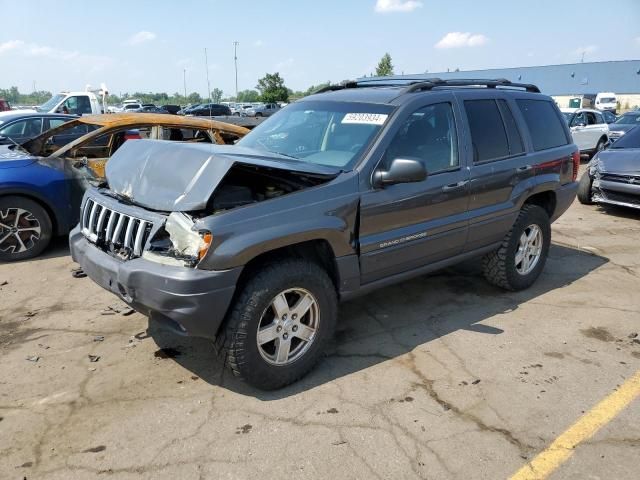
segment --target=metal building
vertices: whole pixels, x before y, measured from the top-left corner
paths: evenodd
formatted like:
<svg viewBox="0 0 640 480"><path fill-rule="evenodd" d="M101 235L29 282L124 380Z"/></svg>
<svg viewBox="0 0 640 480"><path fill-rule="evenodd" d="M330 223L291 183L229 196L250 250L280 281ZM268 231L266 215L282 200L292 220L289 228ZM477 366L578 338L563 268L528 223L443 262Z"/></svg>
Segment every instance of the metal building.
<svg viewBox="0 0 640 480"><path fill-rule="evenodd" d="M536 84L546 94L556 96L590 94L601 92L614 92L618 94L640 94L640 60L625 60L623 61L590 62L570 64L478 70L473 70L453 72L440 72L406 75L398 75L384 78L401 80L406 78L418 79L439 78L446 79L469 78L483 79L492 78L503 78L516 82Z"/></svg>

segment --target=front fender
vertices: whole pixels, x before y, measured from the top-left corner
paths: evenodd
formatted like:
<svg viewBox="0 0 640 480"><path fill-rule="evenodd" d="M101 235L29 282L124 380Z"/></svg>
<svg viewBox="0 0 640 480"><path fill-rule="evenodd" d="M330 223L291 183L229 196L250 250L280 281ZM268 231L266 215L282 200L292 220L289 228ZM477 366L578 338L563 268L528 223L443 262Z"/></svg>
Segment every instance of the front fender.
<svg viewBox="0 0 640 480"><path fill-rule="evenodd" d="M357 218L360 195L357 188L358 177L356 172L345 172L330 182L283 196L230 210L224 213L214 214L197 221L195 227L199 230L209 230L213 236L211 248L200 263L199 268L214 270L223 270L243 266L259 255L288 246L314 240L325 240L332 249L336 258L356 253L356 240Z"/></svg>
<svg viewBox="0 0 640 480"><path fill-rule="evenodd" d="M228 269L244 265L260 255L284 247L315 240L324 240L328 242L336 256L341 256L354 253L354 248L350 241L352 236L348 222L342 218L334 216L310 218L297 222L275 225L255 231L246 232L227 239L217 246L213 255L208 264L215 270Z"/></svg>

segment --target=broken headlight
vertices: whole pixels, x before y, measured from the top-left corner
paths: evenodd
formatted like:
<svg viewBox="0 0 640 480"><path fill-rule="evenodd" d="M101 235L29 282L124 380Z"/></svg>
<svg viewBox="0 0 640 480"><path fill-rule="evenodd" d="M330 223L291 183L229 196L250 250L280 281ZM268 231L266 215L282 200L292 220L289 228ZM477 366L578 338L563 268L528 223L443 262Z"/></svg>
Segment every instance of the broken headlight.
<svg viewBox="0 0 640 480"><path fill-rule="evenodd" d="M205 255L211 245L213 237L211 232L203 230L199 231L194 228L194 221L186 214L179 212L173 212L169 216L163 228L154 237L150 243L150 249L143 252L142 258L164 264L194 267Z"/></svg>

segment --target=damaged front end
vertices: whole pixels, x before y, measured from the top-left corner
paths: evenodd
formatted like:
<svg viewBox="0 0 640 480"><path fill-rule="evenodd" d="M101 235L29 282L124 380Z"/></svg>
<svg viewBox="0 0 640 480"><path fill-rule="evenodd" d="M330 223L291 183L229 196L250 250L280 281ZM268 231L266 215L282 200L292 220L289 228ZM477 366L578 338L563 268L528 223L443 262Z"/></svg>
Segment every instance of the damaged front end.
<svg viewBox="0 0 640 480"><path fill-rule="evenodd" d="M108 188L93 188L88 190L82 207L80 224L83 235L104 252L124 260L140 257L161 264L195 268L214 244L215 234L206 228L204 220L209 216L221 214L229 210L277 198L330 181L338 173L326 167L305 164L301 162L282 162L239 147L207 146L150 141L142 142L127 142L107 164L106 175Z"/></svg>
<svg viewBox="0 0 640 480"><path fill-rule="evenodd" d="M589 165L589 175L592 179L591 195L593 203L607 204L631 208L640 209L640 170L621 169L619 165L617 169L610 168L606 162L597 159Z"/></svg>

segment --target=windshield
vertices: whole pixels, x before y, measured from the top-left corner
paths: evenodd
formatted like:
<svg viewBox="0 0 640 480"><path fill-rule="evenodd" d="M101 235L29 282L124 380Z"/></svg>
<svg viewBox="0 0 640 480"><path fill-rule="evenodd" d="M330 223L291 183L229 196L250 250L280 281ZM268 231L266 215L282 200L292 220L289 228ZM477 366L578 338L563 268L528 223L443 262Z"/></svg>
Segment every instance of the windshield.
<svg viewBox="0 0 640 480"><path fill-rule="evenodd" d="M47 112L51 111L54 107L66 97L66 95L62 94L58 94L56 95L55 95L50 99L42 105L36 109L37 111L42 112Z"/></svg>
<svg viewBox="0 0 640 480"><path fill-rule="evenodd" d="M619 139L612 143L610 149L640 148L640 127L635 127L624 135Z"/></svg>
<svg viewBox="0 0 640 480"><path fill-rule="evenodd" d="M238 143L242 146L292 157L301 161L329 166L344 167L352 163L362 154L385 123L393 107L386 105L322 101L306 101L293 104L272 116L253 130Z"/></svg>
<svg viewBox="0 0 640 480"><path fill-rule="evenodd" d="M612 103L616 102L616 98L612 97L603 97L599 99L600 103Z"/></svg>
<svg viewBox="0 0 640 480"><path fill-rule="evenodd" d="M640 125L640 113L635 113L637 114L625 114L623 115L614 122L614 124L635 125Z"/></svg>

